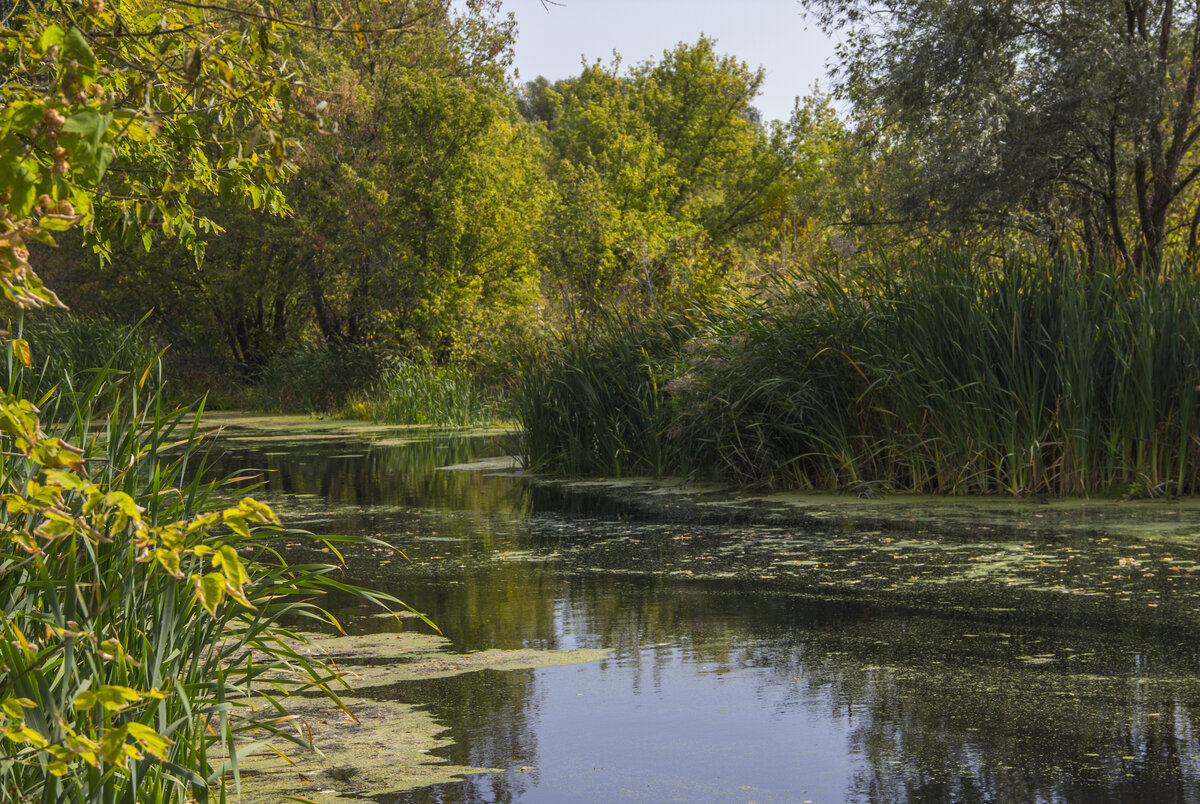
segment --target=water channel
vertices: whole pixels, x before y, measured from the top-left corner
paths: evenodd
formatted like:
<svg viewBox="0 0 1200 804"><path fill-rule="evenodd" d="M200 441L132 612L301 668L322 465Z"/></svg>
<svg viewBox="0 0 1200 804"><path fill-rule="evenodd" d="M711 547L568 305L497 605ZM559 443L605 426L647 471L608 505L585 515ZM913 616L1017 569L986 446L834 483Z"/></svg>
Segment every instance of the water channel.
<svg viewBox="0 0 1200 804"><path fill-rule="evenodd" d="M633 487L534 483L499 460L512 449L504 435L226 416L221 465L264 468L266 485L255 494L278 508L288 524L317 533L369 534L400 550L350 549L347 579L394 593L439 624L453 651L606 649L600 661L516 670L488 669L379 687L372 695L420 705L446 732L438 755L454 765L498 769L417 789L371 796L384 804L407 802L935 802L1200 802L1200 504L1184 501L1056 503L820 497L748 501L716 493L697 496L655 484ZM381 628L374 611L348 600L332 602L347 631L362 634ZM401 627L429 630L414 619Z"/></svg>

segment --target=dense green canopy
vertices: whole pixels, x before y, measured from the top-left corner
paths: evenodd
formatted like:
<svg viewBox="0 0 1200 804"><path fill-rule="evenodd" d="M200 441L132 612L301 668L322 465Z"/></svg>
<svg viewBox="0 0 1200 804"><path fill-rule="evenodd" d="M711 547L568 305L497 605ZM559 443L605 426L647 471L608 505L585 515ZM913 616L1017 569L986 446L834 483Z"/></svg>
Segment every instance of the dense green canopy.
<svg viewBox="0 0 1200 804"><path fill-rule="evenodd" d="M1020 228L1054 242L1074 240L1093 253L1108 253L1144 270L1156 270L1166 252L1176 247L1194 253L1200 213L1197 105L1200 82L1200 7L1166 0L1072 0L1058 3L1024 2L989 3L972 0L818 0L812 3L825 26L846 28L839 88L872 125L910 144L918 179L908 185L906 214L922 220Z"/></svg>

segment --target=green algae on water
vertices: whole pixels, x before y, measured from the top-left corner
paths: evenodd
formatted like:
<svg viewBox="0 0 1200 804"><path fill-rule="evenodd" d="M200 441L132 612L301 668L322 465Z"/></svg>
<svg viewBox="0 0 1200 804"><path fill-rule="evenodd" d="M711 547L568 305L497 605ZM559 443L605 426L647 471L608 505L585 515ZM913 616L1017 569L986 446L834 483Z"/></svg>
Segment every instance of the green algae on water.
<svg viewBox="0 0 1200 804"><path fill-rule="evenodd" d="M316 752L276 739L272 744L252 753L240 763L245 801L266 804L294 795L324 804L359 801L365 796L395 794L475 774L502 770L449 764L431 753L453 743L442 736L446 728L420 707L388 699L383 689L410 681L445 677L483 670L512 671L584 663L608 658L608 650L488 650L456 655L446 650L449 640L439 636L405 631L351 636L304 635L297 652L326 657L354 693L341 698L345 711L326 698L291 698L284 702L298 740L311 743Z"/></svg>

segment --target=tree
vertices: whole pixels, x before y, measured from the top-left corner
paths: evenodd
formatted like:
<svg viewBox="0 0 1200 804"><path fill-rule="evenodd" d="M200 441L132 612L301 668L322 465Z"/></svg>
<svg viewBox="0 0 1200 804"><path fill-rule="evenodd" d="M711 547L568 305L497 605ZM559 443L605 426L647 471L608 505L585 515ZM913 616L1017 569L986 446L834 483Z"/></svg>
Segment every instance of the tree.
<svg viewBox="0 0 1200 804"><path fill-rule="evenodd" d="M225 232L211 243L205 261L194 261L178 239L142 257L127 249L93 295L113 307L157 308L154 321L174 335L191 331L225 354L251 380L278 354L303 342L443 359L472 351L472 327L494 322L518 295L536 292L534 239L545 193L540 141L517 115L505 72L513 38L512 20L495 17L496 3L471 1L457 10L443 0L418 0L364 20L361 38L327 36L338 20L330 3L304 8L306 26L290 32L290 51L308 67L305 96L314 113L318 106L323 132L296 122L284 130L298 141L295 170L282 188L287 196L286 216L271 215L268 200L251 210L214 205L205 214ZM87 279L80 270L66 268L72 287ZM406 27L397 28L387 15L400 11Z"/></svg>
<svg viewBox="0 0 1200 804"><path fill-rule="evenodd" d="M0 758L0 789L25 799L50 801L177 800L207 796L209 782L222 776L206 752L211 728L229 749L239 728L278 730L268 721L243 718L228 702L245 695L264 667L260 652L277 650L281 595L318 592L318 576L276 564L265 574L260 559L275 552L250 532L255 523L279 523L270 509L248 498L228 508L192 506L203 495L166 452L188 442L166 440L174 425L127 404L109 409L106 435L98 439L87 403L52 424L11 385L0 397L0 522L0 724L5 742ZM53 243L55 234L83 226L87 243L105 255L123 238L150 241L159 230L198 254L214 223L196 210L198 198L208 195L261 208L281 205L278 184L288 170L282 124L303 102L303 88L281 35L291 25L266 9L170 0L89 0L85 3L9 5L0 34L0 281L11 312L62 305L33 271L27 242ZM44 431L56 425L92 438L80 448ZM29 344L16 337L5 343L14 359L30 366ZM143 401L149 369L122 389ZM70 406L61 388L42 401L46 409Z"/></svg>
<svg viewBox="0 0 1200 804"><path fill-rule="evenodd" d="M533 238L541 216L544 177L540 163L540 143L518 119L506 86L485 79L402 66L384 80L366 81L355 105L339 110L341 137L316 143L316 159L302 168L295 197L296 226L286 258L307 266L300 275L321 337L330 344L372 343L408 354L446 359L461 341L461 331L474 315L532 276L535 270Z"/></svg>
<svg viewBox="0 0 1200 804"><path fill-rule="evenodd" d="M911 143L919 168L918 180L909 186L905 215L953 225L980 223L1016 227L1057 243L1074 240L1092 253L1107 253L1142 271L1157 271L1168 248L1184 245L1194 254L1200 218L1197 99L1200 88L1200 7L1167 0L1126 0L986 3L973 0L813 0L820 19L828 27L847 26L839 88L867 116Z"/></svg>
<svg viewBox="0 0 1200 804"><path fill-rule="evenodd" d="M592 316L622 287L636 287L642 296L656 296L682 282L684 263L719 271L727 267L725 259L678 260L681 254L696 254L696 243L706 250L761 243L768 227L764 216L788 181L794 141L792 124L764 126L753 104L764 74L733 58L717 56L714 40L702 37L695 45L680 44L657 61L645 62L622 74L620 62L586 65L579 76L551 84L543 79L526 84L520 104L527 119L543 125L554 156L550 174L557 185L542 255L546 265L585 315Z"/></svg>

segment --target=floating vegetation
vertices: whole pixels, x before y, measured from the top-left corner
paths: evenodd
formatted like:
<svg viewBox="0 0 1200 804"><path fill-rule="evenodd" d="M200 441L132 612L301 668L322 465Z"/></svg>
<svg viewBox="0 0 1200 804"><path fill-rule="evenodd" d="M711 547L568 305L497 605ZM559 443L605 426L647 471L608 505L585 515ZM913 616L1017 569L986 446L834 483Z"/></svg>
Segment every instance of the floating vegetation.
<svg viewBox="0 0 1200 804"><path fill-rule="evenodd" d="M341 671L341 679L353 692L354 697L342 696L344 710L323 699L309 698L286 702L288 714L294 718L299 739L311 740L315 754L295 746L274 744L285 756L265 748L244 759L241 767L243 788L249 801L276 801L285 795L300 796L325 804L361 800L362 795L376 796L424 787L468 774L493 772L499 769L463 766L445 761L431 753L452 743L442 736L446 728L423 708L393 700L386 689L405 682L443 678L484 670L515 671L598 661L610 657L608 650L488 650L456 655L447 650L447 638L405 630L349 636L305 635L305 642L293 645L301 655L320 658Z"/></svg>

